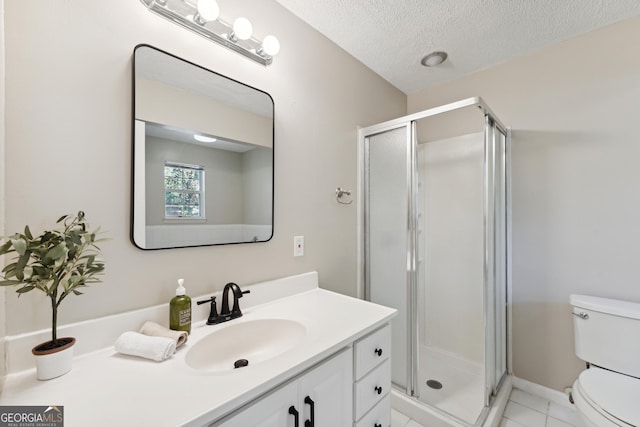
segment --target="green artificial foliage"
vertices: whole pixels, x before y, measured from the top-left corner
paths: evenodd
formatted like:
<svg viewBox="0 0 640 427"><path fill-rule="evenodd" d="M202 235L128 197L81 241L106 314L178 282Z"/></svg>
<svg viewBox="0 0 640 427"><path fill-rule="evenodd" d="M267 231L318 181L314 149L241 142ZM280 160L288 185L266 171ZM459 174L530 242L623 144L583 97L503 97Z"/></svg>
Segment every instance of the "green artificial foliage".
<svg viewBox="0 0 640 427"><path fill-rule="evenodd" d="M0 286L18 286L16 292L20 295L36 289L45 293L51 299L52 315L52 328L51 349L60 345L57 336L57 320L58 308L63 300L71 294L82 295L81 289L89 284L101 282L100 276L104 273L104 264L97 244L106 240L98 237L100 229L90 231L84 212L80 211L77 215L64 215L56 221L62 228L45 231L39 236L33 236L27 225L22 233L17 233L4 238L5 242L0 247L0 255L13 253L17 255L4 267Z"/></svg>

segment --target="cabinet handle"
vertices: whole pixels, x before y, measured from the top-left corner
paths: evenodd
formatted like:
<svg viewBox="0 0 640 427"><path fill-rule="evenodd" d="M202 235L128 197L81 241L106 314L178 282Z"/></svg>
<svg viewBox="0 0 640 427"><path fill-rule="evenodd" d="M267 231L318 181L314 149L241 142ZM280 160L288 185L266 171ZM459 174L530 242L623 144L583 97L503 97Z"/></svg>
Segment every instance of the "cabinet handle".
<svg viewBox="0 0 640 427"><path fill-rule="evenodd" d="M299 427L299 413L295 408L294 406L290 406L288 412L290 414L294 416L294 425L295 427Z"/></svg>
<svg viewBox="0 0 640 427"><path fill-rule="evenodd" d="M382 425L378 423L377 423L373 426L376 427L382 427Z"/></svg>
<svg viewBox="0 0 640 427"><path fill-rule="evenodd" d="M305 427L314 427L314 402L309 396L305 396L304 403L310 405L310 420L306 420L304 426Z"/></svg>
<svg viewBox="0 0 640 427"><path fill-rule="evenodd" d="M377 385L374 389L377 393L379 396L382 392L382 387L378 386Z"/></svg>
<svg viewBox="0 0 640 427"><path fill-rule="evenodd" d="M376 352L377 356L381 357L382 353L382 349L380 348L376 348L374 351L375 354Z"/></svg>

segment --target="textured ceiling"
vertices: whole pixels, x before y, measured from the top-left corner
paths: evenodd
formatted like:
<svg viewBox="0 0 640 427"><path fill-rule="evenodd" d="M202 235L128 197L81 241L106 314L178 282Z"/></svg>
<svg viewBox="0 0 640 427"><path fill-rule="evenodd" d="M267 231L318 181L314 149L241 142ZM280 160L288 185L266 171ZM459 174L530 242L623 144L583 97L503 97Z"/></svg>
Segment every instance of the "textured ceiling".
<svg viewBox="0 0 640 427"><path fill-rule="evenodd" d="M282 5L402 91L409 94L430 86L450 80L536 50L546 46L640 14L640 0L312 0L276 0ZM448 61L437 67L428 68L419 64L422 57L435 50L443 50L449 53Z"/></svg>

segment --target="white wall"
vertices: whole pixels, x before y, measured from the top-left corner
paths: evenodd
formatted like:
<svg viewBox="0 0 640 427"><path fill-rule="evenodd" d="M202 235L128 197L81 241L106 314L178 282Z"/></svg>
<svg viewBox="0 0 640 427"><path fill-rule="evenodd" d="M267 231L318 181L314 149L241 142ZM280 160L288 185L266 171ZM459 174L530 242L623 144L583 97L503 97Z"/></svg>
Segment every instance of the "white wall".
<svg viewBox="0 0 640 427"><path fill-rule="evenodd" d="M640 302L640 190L640 127L638 123L640 100L640 56L637 49L640 36L640 17L629 20L556 45L440 86L408 96L408 111L412 112L475 95L481 96L502 120L513 128L512 173L513 237L513 369L516 376L559 390L572 383L583 365L574 355L572 318L568 302L570 293L588 294Z"/></svg>
<svg viewBox="0 0 640 427"><path fill-rule="evenodd" d="M335 187L356 189L356 128L406 114L406 96L271 0L219 0L222 18L229 21L242 14L251 20L258 38L272 32L279 38L283 49L267 69L147 11L140 1L39 0L6 2L5 6L6 76L6 231L14 232L29 224L36 232L50 226L62 214L83 209L92 225L101 225L113 239L103 245L107 269L104 283L90 287L83 296L65 300L60 314L62 324L166 302L174 295L176 277L184 277L188 293L195 295L221 289L228 280L243 284L314 270L320 271L321 287L356 295L356 207L336 204ZM266 243L144 252L129 242L131 174L131 59L135 45L147 43L272 94L275 102L275 238ZM45 299L35 293L22 296L19 302L14 292L7 292L7 333L14 334L49 327L49 308ZM292 257L292 236L305 235L305 257Z"/></svg>

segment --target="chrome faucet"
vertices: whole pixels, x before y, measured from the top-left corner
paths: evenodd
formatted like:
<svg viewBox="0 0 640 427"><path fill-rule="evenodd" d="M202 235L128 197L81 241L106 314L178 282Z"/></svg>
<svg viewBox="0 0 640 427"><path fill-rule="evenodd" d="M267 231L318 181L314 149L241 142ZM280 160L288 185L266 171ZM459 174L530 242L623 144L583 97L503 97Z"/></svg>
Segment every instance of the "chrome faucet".
<svg viewBox="0 0 640 427"><path fill-rule="evenodd" d="M239 307L239 299L245 294L250 293L250 290L242 291L237 284L231 282L224 286L222 305L220 314L218 314L216 306L216 297L214 296L206 300L196 302L199 305L211 302L211 310L207 322L208 325L216 324L228 321L242 316L242 313ZM233 307L229 309L229 292L233 292Z"/></svg>

